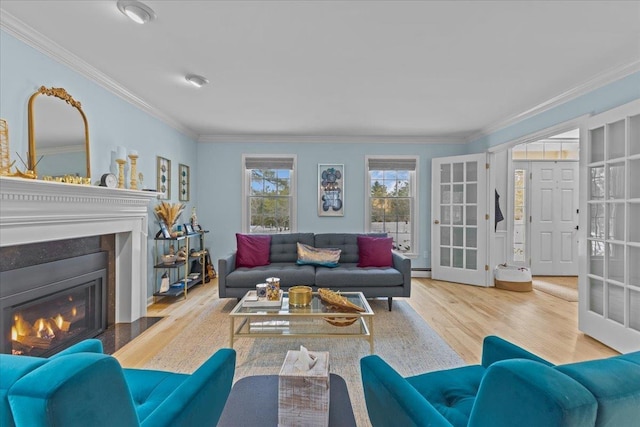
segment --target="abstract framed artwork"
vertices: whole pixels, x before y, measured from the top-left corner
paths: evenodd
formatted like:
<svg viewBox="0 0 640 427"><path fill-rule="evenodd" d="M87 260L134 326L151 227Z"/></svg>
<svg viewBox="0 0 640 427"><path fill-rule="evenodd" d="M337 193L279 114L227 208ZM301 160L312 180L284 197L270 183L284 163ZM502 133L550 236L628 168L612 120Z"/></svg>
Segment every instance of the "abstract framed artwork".
<svg viewBox="0 0 640 427"><path fill-rule="evenodd" d="M179 164L179 201L190 201L190 170L189 166L183 164Z"/></svg>
<svg viewBox="0 0 640 427"><path fill-rule="evenodd" d="M160 156L157 156L157 186L156 191L159 193L158 198L161 199L171 199L171 162L170 160Z"/></svg>
<svg viewBox="0 0 640 427"><path fill-rule="evenodd" d="M344 216L344 205L345 197L344 188L345 180L343 164L318 164L318 215L331 217Z"/></svg>

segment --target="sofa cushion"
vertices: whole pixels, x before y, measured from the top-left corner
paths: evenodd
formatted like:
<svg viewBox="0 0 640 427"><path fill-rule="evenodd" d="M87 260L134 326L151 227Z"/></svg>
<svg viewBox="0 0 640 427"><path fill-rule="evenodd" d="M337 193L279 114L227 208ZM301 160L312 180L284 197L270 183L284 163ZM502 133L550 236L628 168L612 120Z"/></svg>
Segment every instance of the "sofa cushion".
<svg viewBox="0 0 640 427"><path fill-rule="evenodd" d="M25 356L18 357L11 355L0 354L0 368L2 368L2 373L0 376L0 426L4 426L11 427L15 426L8 400L8 389L17 381L22 377L30 372L47 363L47 359Z"/></svg>
<svg viewBox="0 0 640 427"><path fill-rule="evenodd" d="M341 251L340 249L326 248L316 248L312 246L299 243L297 243L297 252L298 254L297 265L314 265L328 267L337 267Z"/></svg>
<svg viewBox="0 0 640 427"><path fill-rule="evenodd" d="M471 365L447 370L431 372L407 378L408 382L423 396L454 426L467 426L471 412L485 369L479 365Z"/></svg>
<svg viewBox="0 0 640 427"><path fill-rule="evenodd" d="M137 415L141 423L161 404L166 400L169 395L189 377L188 375L161 371L130 369L123 369L124 376L130 389Z"/></svg>
<svg viewBox="0 0 640 427"><path fill-rule="evenodd" d="M267 277L276 277L280 278L280 287L287 287L297 285L306 285L310 286L314 285L315 279L315 270L314 266L308 265L298 265L294 262L289 263L273 263L267 266L262 266L251 268L239 268L230 273L226 278L226 286L229 288L254 288L256 284L264 283Z"/></svg>
<svg viewBox="0 0 640 427"><path fill-rule="evenodd" d="M359 259L358 252L358 246L357 237L366 234L344 233L326 233L322 234L315 234L315 243L312 245L318 248L334 248L341 249L341 253L339 263L357 263ZM374 233L370 233L365 236L382 237L386 237L386 234Z"/></svg>
<svg viewBox="0 0 640 427"><path fill-rule="evenodd" d="M640 419L640 366L628 358L618 357L583 362L557 366L555 369L567 375L580 383L590 391L598 402L597 411L596 426L615 426L632 425Z"/></svg>
<svg viewBox="0 0 640 427"><path fill-rule="evenodd" d="M403 284L403 276L399 271L391 267L381 268L376 268L372 267L364 268L357 267L356 263L341 263L337 268L316 267L315 281L315 285L319 287L327 287L343 289L351 287L377 287L400 286Z"/></svg>
<svg viewBox="0 0 640 427"><path fill-rule="evenodd" d="M297 243L300 243L313 246L314 244L314 237L313 233L292 233L288 234L276 234L272 235L270 251L270 263L295 263L298 257L297 252Z"/></svg>
<svg viewBox="0 0 640 427"><path fill-rule="evenodd" d="M236 233L237 245L236 264L236 268L243 267L252 267L268 265L270 261L269 260L271 239L271 235L251 235Z"/></svg>
<svg viewBox="0 0 640 427"><path fill-rule="evenodd" d="M392 251L393 241L391 237L382 237L358 236L357 240L359 251L359 258L358 267L388 267L392 266Z"/></svg>

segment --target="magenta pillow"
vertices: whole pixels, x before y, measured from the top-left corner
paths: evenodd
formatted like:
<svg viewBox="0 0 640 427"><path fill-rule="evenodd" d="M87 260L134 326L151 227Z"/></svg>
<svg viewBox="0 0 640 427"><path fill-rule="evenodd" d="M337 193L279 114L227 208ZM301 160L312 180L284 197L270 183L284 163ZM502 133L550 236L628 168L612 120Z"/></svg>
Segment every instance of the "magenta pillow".
<svg viewBox="0 0 640 427"><path fill-rule="evenodd" d="M359 252L359 261L357 265L359 267L392 267L392 237L378 237L358 236L357 240Z"/></svg>
<svg viewBox="0 0 640 427"><path fill-rule="evenodd" d="M236 260L235 267L253 267L266 265L270 265L270 253L271 235L249 235L236 233L237 245Z"/></svg>

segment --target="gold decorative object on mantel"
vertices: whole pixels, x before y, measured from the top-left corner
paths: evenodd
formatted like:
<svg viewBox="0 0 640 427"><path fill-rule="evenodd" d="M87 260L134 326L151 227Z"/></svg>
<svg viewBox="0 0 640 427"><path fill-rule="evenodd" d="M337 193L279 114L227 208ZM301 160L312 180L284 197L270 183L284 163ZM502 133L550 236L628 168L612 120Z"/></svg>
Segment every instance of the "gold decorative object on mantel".
<svg viewBox="0 0 640 427"><path fill-rule="evenodd" d="M10 170L15 162L10 162L10 153L8 129L8 125L5 119L0 119L0 176L10 176L31 179L35 179L36 177L35 173L29 169L22 173L16 166L16 170L13 174Z"/></svg>
<svg viewBox="0 0 640 427"><path fill-rule="evenodd" d="M66 177L73 176L81 178L90 178L90 164L88 123L80 102L76 100L63 88L49 88L42 86L29 98L28 107L28 125L29 137L28 170L35 175L53 177L56 182L84 183L90 180L70 180ZM59 165L73 165L61 170Z"/></svg>
<svg viewBox="0 0 640 427"><path fill-rule="evenodd" d="M15 161L12 163L10 160L9 144L8 133L8 125L5 119L0 119L0 175L6 176L11 174L10 169Z"/></svg>
<svg viewBox="0 0 640 427"><path fill-rule="evenodd" d="M137 177L137 160L139 156L138 155L137 151L131 151L128 155L131 164L130 173L130 189L138 190Z"/></svg>

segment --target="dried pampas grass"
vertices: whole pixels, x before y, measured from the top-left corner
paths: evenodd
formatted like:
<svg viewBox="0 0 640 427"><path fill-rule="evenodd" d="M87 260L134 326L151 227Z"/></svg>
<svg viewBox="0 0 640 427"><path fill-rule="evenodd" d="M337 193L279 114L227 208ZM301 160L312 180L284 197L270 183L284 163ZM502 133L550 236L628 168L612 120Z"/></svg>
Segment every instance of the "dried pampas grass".
<svg viewBox="0 0 640 427"><path fill-rule="evenodd" d="M166 224L169 229L176 223L178 218L186 206L182 203L177 203L173 204L165 202L160 202L160 204L155 206L154 210L157 217Z"/></svg>

